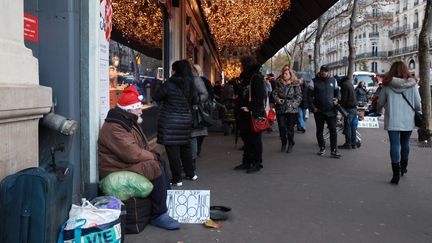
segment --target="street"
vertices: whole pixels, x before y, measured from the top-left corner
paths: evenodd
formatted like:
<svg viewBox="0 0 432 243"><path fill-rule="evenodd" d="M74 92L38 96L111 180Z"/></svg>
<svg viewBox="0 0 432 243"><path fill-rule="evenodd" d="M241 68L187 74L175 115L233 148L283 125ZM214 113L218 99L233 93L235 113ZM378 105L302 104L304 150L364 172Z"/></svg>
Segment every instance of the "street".
<svg viewBox="0 0 432 243"><path fill-rule="evenodd" d="M363 136L362 148L354 150L341 150L343 157L339 159L316 156L317 149L313 119L308 119L308 131L304 134L296 133L295 138L296 142L293 153L289 154L279 152L280 146L279 138L276 132L263 135L264 151L264 169L255 174L247 174L241 171L233 171L233 167L240 163L242 153L234 147L234 138L215 133L206 138L201 156L197 163L199 179L195 182L185 181L182 189L211 189L211 204L231 207L230 217L220 229L205 228L203 225L183 224L179 231L168 231L148 225L139 235L127 235L127 242L174 242L230 242L369 242L432 242L432 178L431 149L418 147L415 140L417 133L413 132L408 174L402 178L398 186L394 186L389 183L391 173L387 135L383 129L359 129ZM339 133L338 140L340 145L344 142L343 135Z"/></svg>

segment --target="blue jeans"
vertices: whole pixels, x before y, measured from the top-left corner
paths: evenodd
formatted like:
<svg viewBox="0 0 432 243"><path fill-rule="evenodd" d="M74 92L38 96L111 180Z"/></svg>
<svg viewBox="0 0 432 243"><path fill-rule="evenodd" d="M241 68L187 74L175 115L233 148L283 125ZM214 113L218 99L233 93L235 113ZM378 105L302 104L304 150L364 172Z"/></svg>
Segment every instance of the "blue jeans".
<svg viewBox="0 0 432 243"><path fill-rule="evenodd" d="M306 129L306 123L305 125L306 118L306 114L307 108L303 108L299 107L298 110L298 117L297 122L298 128L301 128Z"/></svg>
<svg viewBox="0 0 432 243"><path fill-rule="evenodd" d="M356 127L355 123L356 113L356 109L354 108L350 109L346 109L347 113L348 111L348 115L344 120L344 126L345 140L345 144L348 145L356 145Z"/></svg>
<svg viewBox="0 0 432 243"><path fill-rule="evenodd" d="M390 142L390 151L391 163L394 164L399 164L401 160L406 160L407 162L409 155L409 142L412 131L388 131L389 138Z"/></svg>

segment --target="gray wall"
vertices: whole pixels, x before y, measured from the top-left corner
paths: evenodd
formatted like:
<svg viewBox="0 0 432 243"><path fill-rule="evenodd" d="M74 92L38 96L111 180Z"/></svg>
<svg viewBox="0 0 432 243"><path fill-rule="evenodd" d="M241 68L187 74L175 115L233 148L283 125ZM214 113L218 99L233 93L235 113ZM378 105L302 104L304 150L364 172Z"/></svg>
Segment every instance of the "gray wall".
<svg viewBox="0 0 432 243"><path fill-rule="evenodd" d="M80 14L79 1L69 0L25 0L25 7L26 11L39 17L39 43L25 43L28 47L33 49L33 53L38 57L39 63L39 77L41 85L51 87L53 91L53 99L56 103L55 112L63 116L78 121L78 128L74 136L64 136L59 133L40 126L39 145L40 157L40 163L50 162L50 147L58 143L65 143L65 151L57 153L56 159L70 161L74 166L73 202L77 202L81 199L80 167L81 169L80 146L80 134L81 136L80 123L81 118L80 111L80 19Z"/></svg>

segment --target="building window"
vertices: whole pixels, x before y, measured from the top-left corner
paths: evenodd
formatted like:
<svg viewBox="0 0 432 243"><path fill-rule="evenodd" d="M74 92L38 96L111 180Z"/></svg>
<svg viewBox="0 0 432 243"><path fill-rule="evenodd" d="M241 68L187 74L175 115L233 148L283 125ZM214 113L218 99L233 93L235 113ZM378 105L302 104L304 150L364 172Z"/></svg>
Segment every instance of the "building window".
<svg viewBox="0 0 432 243"><path fill-rule="evenodd" d="M378 68L377 63L378 62L372 62L372 72L377 73Z"/></svg>
<svg viewBox="0 0 432 243"><path fill-rule="evenodd" d="M414 70L415 68L415 61L411 59L409 63L409 68L410 70Z"/></svg>

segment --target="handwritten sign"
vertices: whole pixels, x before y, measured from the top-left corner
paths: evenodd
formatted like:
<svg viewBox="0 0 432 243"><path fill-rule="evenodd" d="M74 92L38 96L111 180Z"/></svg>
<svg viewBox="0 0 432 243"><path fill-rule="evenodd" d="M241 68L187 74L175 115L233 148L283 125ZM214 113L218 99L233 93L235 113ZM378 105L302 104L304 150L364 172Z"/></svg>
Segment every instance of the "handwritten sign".
<svg viewBox="0 0 432 243"><path fill-rule="evenodd" d="M379 126L378 117L369 117L365 116L363 120L358 122L358 127L361 128L379 128Z"/></svg>
<svg viewBox="0 0 432 243"><path fill-rule="evenodd" d="M201 224L205 222L209 218L210 214L210 190L167 190L167 204L168 212L169 216L177 220L181 223L192 223Z"/></svg>

